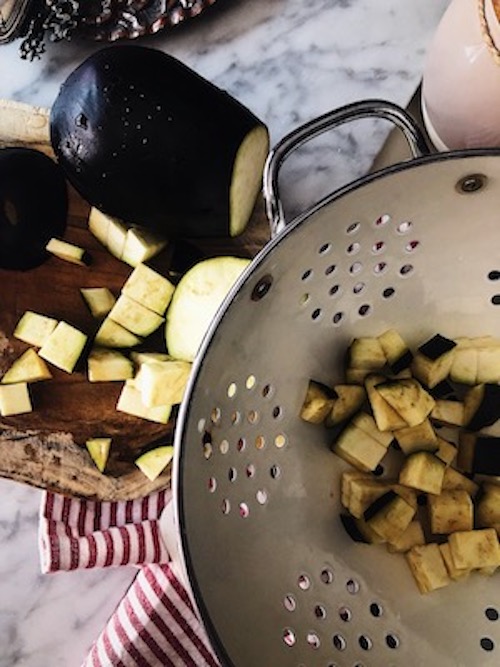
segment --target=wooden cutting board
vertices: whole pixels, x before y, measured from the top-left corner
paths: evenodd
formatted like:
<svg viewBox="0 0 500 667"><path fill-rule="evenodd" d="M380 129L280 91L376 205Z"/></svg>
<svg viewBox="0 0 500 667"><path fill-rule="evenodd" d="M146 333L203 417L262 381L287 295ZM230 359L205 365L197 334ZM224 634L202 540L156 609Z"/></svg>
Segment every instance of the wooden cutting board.
<svg viewBox="0 0 500 667"><path fill-rule="evenodd" d="M115 407L122 383L89 383L87 377L84 362L71 375L52 367L53 379L30 385L34 412L13 417L0 417L0 476L66 494L102 500L132 499L169 485L169 468L154 482L149 481L133 462L138 455L153 446L172 442L175 418L165 426L118 412ZM69 213L66 239L86 248L92 257L91 267L82 267L53 258L34 270L23 272L0 270L0 375L28 346L12 337L15 325L25 310L32 310L70 323L90 335L96 331L98 324L91 316L80 295L80 287L108 286L116 296L132 269L111 256L87 229L89 205L69 186ZM0 146L31 146L53 157L48 136L48 111L15 102L0 100ZM213 239L197 244L206 255L229 254L251 257L269 240L269 231L260 199L246 232L236 240ZM99 472L85 449L85 439L97 436L112 436L112 448L105 474ZM149 342L150 348L165 351L163 339L160 333ZM163 259L166 265L170 253L166 250Z"/></svg>

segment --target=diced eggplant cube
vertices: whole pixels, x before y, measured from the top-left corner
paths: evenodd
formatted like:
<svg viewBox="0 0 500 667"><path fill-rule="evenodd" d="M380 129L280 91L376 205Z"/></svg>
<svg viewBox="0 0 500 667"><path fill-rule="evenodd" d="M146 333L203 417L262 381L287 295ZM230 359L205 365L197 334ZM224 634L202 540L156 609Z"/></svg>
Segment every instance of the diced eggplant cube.
<svg viewBox="0 0 500 667"><path fill-rule="evenodd" d="M429 417L437 423L450 426L463 426L464 424L465 415L464 404L458 400L437 399Z"/></svg>
<svg viewBox="0 0 500 667"><path fill-rule="evenodd" d="M28 348L21 356L17 358L3 376L1 380L1 384L10 384L24 382L31 383L43 380L50 379L52 375L44 361L39 356L33 348Z"/></svg>
<svg viewBox="0 0 500 667"><path fill-rule="evenodd" d="M453 386L446 378L431 388L427 388L432 397L436 400L441 399L455 400L456 398L455 388Z"/></svg>
<svg viewBox="0 0 500 667"><path fill-rule="evenodd" d="M465 490L473 499L478 492L479 486L476 482L466 476L456 469L448 465L445 470L442 486L442 490L459 489Z"/></svg>
<svg viewBox="0 0 500 667"><path fill-rule="evenodd" d="M458 463L461 469L468 473L495 476L500 475L500 437L483 435L467 432L461 432L459 443Z"/></svg>
<svg viewBox="0 0 500 667"><path fill-rule="evenodd" d="M500 346L489 346L487 347L482 347L477 350L477 370L476 383L500 383Z"/></svg>
<svg viewBox="0 0 500 667"><path fill-rule="evenodd" d="M373 502L364 512L363 518L372 529L382 538L387 541L393 541L399 537L408 526L415 515L415 508L410 505L405 499L392 490L390 490Z"/></svg>
<svg viewBox="0 0 500 667"><path fill-rule="evenodd" d="M419 590L423 594L428 593L446 586L450 583L450 578L439 547L436 543L413 546L405 555L406 559Z"/></svg>
<svg viewBox="0 0 500 667"><path fill-rule="evenodd" d="M166 361L156 361L146 362L141 365L140 369L135 378L135 385L141 392L143 402L150 407L158 406L167 404L174 405L180 404L183 398L191 370L191 363L177 360L168 360Z"/></svg>
<svg viewBox="0 0 500 667"><path fill-rule="evenodd" d="M122 251L121 260L134 267L153 258L161 252L167 246L167 241L161 236L153 232L140 227L132 227L127 230L124 246Z"/></svg>
<svg viewBox="0 0 500 667"><path fill-rule="evenodd" d="M137 336L146 337L158 329L165 321L163 317L129 297L122 292L108 316L112 320Z"/></svg>
<svg viewBox="0 0 500 667"><path fill-rule="evenodd" d="M93 317L100 318L107 315L115 304L116 300L111 291L106 287L98 287L94 288L81 288L80 291Z"/></svg>
<svg viewBox="0 0 500 667"><path fill-rule="evenodd" d="M446 543L439 544L439 548L447 569L449 575L452 580L456 581L464 579L468 577L471 572L471 568L461 569L457 569L454 564L451 554L451 550L448 542L444 542Z"/></svg>
<svg viewBox="0 0 500 667"><path fill-rule="evenodd" d="M371 409L379 431L393 431L408 425L406 421L399 414L381 395L378 390L378 385L385 383L385 377L378 375L367 375L365 382L366 390Z"/></svg>
<svg viewBox="0 0 500 667"><path fill-rule="evenodd" d="M170 418L172 406L168 405L163 406L151 407L146 406L142 400L141 392L134 386L133 381L127 380L123 387L118 400L116 408L119 411L147 420L162 424L166 424Z"/></svg>
<svg viewBox="0 0 500 667"><path fill-rule="evenodd" d="M475 385L477 382L478 358L478 350L472 347L465 347L457 346L453 355L452 363L449 372L450 379L454 382L467 385Z"/></svg>
<svg viewBox="0 0 500 667"><path fill-rule="evenodd" d="M436 456L443 461L447 465L451 465L457 456L457 448L454 444L443 438L438 435L437 437L438 449L435 453Z"/></svg>
<svg viewBox="0 0 500 667"><path fill-rule="evenodd" d="M400 416L405 421L407 426L415 426L423 422L430 414L435 404L435 400L431 396L416 379L401 379L401 380L387 381L377 385L376 389L382 397Z"/></svg>
<svg viewBox="0 0 500 667"><path fill-rule="evenodd" d="M428 417L422 423L415 426L410 426L394 431L394 436L404 454L408 455L417 451L425 451L436 452L438 449L438 442L436 434Z"/></svg>
<svg viewBox="0 0 500 667"><path fill-rule="evenodd" d="M308 384L306 395L301 409L300 416L303 420L310 423L319 424L323 422L332 410L333 402L336 397L335 391L331 388L320 382L311 379Z"/></svg>
<svg viewBox="0 0 500 667"><path fill-rule="evenodd" d="M348 361L347 366L353 368L373 371L382 369L386 364L386 357L380 342L377 338L365 337L354 338L348 350Z"/></svg>
<svg viewBox="0 0 500 667"><path fill-rule="evenodd" d="M406 343L399 333L394 329L389 329L379 336L378 339L381 345L388 364L392 373L397 374L410 366L413 356Z"/></svg>
<svg viewBox="0 0 500 667"><path fill-rule="evenodd" d="M358 469L366 472L375 470L386 453L387 449L370 435L350 423L341 433L333 445L332 450L333 452Z"/></svg>
<svg viewBox="0 0 500 667"><path fill-rule="evenodd" d="M53 238L46 244L46 251L63 260L82 266L88 266L91 262L91 258L88 252L84 249L69 242L54 238Z"/></svg>
<svg viewBox="0 0 500 667"><path fill-rule="evenodd" d="M364 387L359 385L339 384L333 387L335 394L331 410L326 418L325 423L328 427L334 426L347 420L355 414L362 406L366 398L366 392Z"/></svg>
<svg viewBox="0 0 500 667"><path fill-rule="evenodd" d="M436 334L423 344L419 346L418 351L419 352L430 360L435 361L455 348L457 344L454 340L448 339L440 334Z"/></svg>
<svg viewBox="0 0 500 667"><path fill-rule="evenodd" d="M498 567L500 564L500 547L497 534L495 530L491 528L465 531L458 531L451 534L448 539L452 559L456 568L461 569L478 569L488 567Z"/></svg>
<svg viewBox="0 0 500 667"><path fill-rule="evenodd" d="M496 422L500 417L500 385L492 384L480 384L468 390L464 398L464 425L468 430L477 431Z"/></svg>
<svg viewBox="0 0 500 667"><path fill-rule="evenodd" d="M72 373L82 353L87 341L87 336L76 328L61 320L57 325L55 329L45 341L39 352L40 357L57 367L69 373Z"/></svg>
<svg viewBox="0 0 500 667"><path fill-rule="evenodd" d="M438 495L441 492L446 468L446 464L430 452L417 452L410 455L403 464L399 476L399 483L424 492Z"/></svg>
<svg viewBox="0 0 500 667"><path fill-rule="evenodd" d="M355 518L362 518L368 507L377 499L386 493L391 489L391 485L370 476L370 478L361 478L353 479L350 484L349 501L346 507Z"/></svg>
<svg viewBox="0 0 500 667"><path fill-rule="evenodd" d="M95 344L100 346L112 348L130 348L139 345L142 341L142 339L131 332L121 325L107 317L106 317L97 332L94 340Z"/></svg>
<svg viewBox="0 0 500 667"><path fill-rule="evenodd" d="M439 495L429 495L427 505L429 513L431 532L435 534L448 534L458 531L465 531L473 529L474 516L473 505L471 498L467 492L463 490L449 490L441 492Z"/></svg>
<svg viewBox="0 0 500 667"><path fill-rule="evenodd" d="M55 319L51 318L32 311L26 311L20 319L13 333L14 337L33 346L41 347L56 327L59 322Z"/></svg>
<svg viewBox="0 0 500 667"><path fill-rule="evenodd" d="M359 369L348 367L345 372L345 379L347 383L354 385L364 385L366 379L372 372L371 370L363 369Z"/></svg>
<svg viewBox="0 0 500 667"><path fill-rule="evenodd" d="M368 480L373 478L372 474L370 473L350 469L342 472L341 479L341 504L347 509L349 506L350 501L351 483L354 480L359 478Z"/></svg>
<svg viewBox="0 0 500 667"><path fill-rule="evenodd" d="M381 431L378 427L373 417L369 414L363 411L359 411L352 419L351 423L362 430L366 433L371 436L386 448L390 446L394 438L392 431Z"/></svg>
<svg viewBox="0 0 500 667"><path fill-rule="evenodd" d="M24 382L20 383L0 385L0 416L5 417L28 413L32 411L32 407L28 384Z"/></svg>
<svg viewBox="0 0 500 667"><path fill-rule="evenodd" d="M425 544L425 537L422 525L419 520L415 519L410 522L410 523L406 529L394 540L387 543L387 550L391 553L405 553L415 546Z"/></svg>
<svg viewBox="0 0 500 667"><path fill-rule="evenodd" d="M91 350L87 361L88 365L88 380L91 382L101 382L122 381L133 378L134 373L133 362L127 357L119 351L106 348L98 348L96 347Z"/></svg>
<svg viewBox="0 0 500 667"><path fill-rule="evenodd" d="M500 526L500 485L494 484L486 483L482 485L482 491L476 505L476 518L477 526L481 528L491 527L496 529L498 534Z"/></svg>
<svg viewBox="0 0 500 667"><path fill-rule="evenodd" d="M138 303L161 316L163 316L171 300L175 287L169 280L145 264L138 264L129 276L122 288L122 294L126 295Z"/></svg>

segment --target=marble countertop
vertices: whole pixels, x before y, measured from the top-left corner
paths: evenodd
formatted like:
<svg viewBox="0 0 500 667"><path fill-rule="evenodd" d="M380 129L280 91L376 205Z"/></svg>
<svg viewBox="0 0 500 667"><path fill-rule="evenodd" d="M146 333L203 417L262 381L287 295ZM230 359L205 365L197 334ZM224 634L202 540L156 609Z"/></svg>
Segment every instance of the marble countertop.
<svg viewBox="0 0 500 667"><path fill-rule="evenodd" d="M220 87L226 89L267 123L273 144L297 126L321 114L352 101L380 97L406 106L421 78L426 48L449 0L308 0L218 0L217 4L200 17L183 26L141 41L173 54ZM86 571L41 575L38 561L37 532L40 491L0 479L0 667L78 667L137 572L131 567L101 571ZM362 121L359 128L348 126L316 142L283 171L283 193L291 211L307 205L334 188L365 173L384 142L388 129L385 123ZM102 45L75 42L50 45L42 59L31 63L19 59L17 43L0 46L0 96L49 108L66 76L83 59Z"/></svg>

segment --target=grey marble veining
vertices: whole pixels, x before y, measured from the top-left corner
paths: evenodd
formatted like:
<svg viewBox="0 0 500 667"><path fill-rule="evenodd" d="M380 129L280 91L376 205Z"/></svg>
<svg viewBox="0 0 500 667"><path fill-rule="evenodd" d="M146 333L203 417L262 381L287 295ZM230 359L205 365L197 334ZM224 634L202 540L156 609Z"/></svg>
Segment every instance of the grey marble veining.
<svg viewBox="0 0 500 667"><path fill-rule="evenodd" d="M324 0L220 0L206 15L174 30L142 40L144 44L160 48L176 56L247 105L268 124L273 144L300 124L334 108L356 100L378 97L406 105L420 79L427 45L448 1L444 0ZM42 576L39 572L37 545L37 521L40 492L9 481L0 481L0 667L77 667L135 575L134 568L91 572L87 571ZM365 173L389 130L384 124L364 121L357 127L346 126L312 142L282 169L283 195L292 213L299 210L342 183L348 182ZM103 45L76 43L51 45L42 59L32 63L19 60L16 43L0 47L0 97L50 107L65 76L86 56Z"/></svg>

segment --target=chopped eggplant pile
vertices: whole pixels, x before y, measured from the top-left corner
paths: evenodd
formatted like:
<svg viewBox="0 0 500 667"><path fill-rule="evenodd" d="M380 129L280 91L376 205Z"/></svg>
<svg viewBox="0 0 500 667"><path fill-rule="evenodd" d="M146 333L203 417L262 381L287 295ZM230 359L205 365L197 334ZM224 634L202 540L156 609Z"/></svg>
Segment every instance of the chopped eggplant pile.
<svg viewBox="0 0 500 667"><path fill-rule="evenodd" d="M0 416L6 417L31 412L34 408L30 388L33 383L48 381L53 377L51 367L70 373L85 370L87 382L123 382L116 406L116 410L143 419L166 425L171 418L174 406L181 403L190 377L192 364L200 342L214 314L249 260L223 256L197 262L183 277L176 286L157 269L146 263L136 262L117 295L106 286L81 288L82 307L88 307L97 324L95 335L90 335L65 322L34 311L25 311L11 334L28 346L4 373L0 380ZM172 459L173 451L171 445L161 445L142 453L134 462L149 479L154 480ZM46 243L47 250L60 260L87 268L89 260L87 251L61 239L51 238ZM84 443L89 455L101 472L105 472L113 440L108 434L99 433ZM167 326L168 349L154 341L155 349L151 349L150 337L165 324L167 314L172 308L171 326ZM150 258L156 254L156 241L151 248L146 238L142 247ZM195 305L194 321L191 315Z"/></svg>
<svg viewBox="0 0 500 667"><path fill-rule="evenodd" d="M350 537L361 544L382 545L391 553L403 554L420 593L427 593L468 577L474 572L490 576L500 567L500 430L496 428L500 418L500 341L490 336L449 338L438 333L412 351L398 332L392 328L378 336L355 338L347 351L344 383L331 386L317 379L310 379L301 411L301 419L331 429L333 452L352 467L341 474L340 497L344 510L339 520Z"/></svg>
<svg viewBox="0 0 500 667"><path fill-rule="evenodd" d="M90 56L65 81L51 109L50 126L52 144L59 163L70 181L83 198L100 211L126 222L138 224L168 237L238 236L247 225L260 189L264 163L269 149L268 129L254 114L232 97L174 58L158 50L132 45L106 47Z"/></svg>
<svg viewBox="0 0 500 667"><path fill-rule="evenodd" d="M64 234L66 226L68 204L66 183L62 170L49 158L39 151L27 148L1 148L0 153L0 268L12 270L27 270L38 266L50 256L46 247L51 238Z"/></svg>

